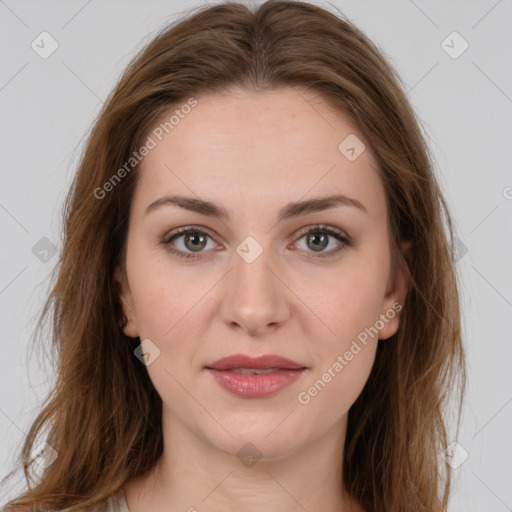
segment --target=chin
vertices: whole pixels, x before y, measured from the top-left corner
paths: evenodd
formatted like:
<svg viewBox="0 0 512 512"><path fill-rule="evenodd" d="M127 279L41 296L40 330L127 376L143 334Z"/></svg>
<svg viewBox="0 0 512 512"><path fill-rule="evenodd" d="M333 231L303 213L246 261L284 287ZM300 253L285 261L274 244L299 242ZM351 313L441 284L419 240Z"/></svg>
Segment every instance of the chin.
<svg viewBox="0 0 512 512"><path fill-rule="evenodd" d="M297 430L292 431L288 428L276 428L282 418L270 428L266 425L247 425L234 429L228 429L234 437L230 437L222 430L218 437L214 438L208 437L208 443L216 449L223 452L228 455L237 457L242 461L268 461L282 459L287 457L299 450L303 443L303 440L297 438ZM246 466L250 467L249 462Z"/></svg>

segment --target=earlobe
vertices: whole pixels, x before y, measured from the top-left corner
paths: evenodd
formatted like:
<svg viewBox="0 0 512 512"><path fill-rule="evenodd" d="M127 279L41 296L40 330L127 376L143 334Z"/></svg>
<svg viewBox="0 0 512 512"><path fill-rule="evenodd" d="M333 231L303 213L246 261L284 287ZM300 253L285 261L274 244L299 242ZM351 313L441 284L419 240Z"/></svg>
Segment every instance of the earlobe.
<svg viewBox="0 0 512 512"><path fill-rule="evenodd" d="M381 314L381 318L385 324L383 328L379 330L379 339L384 340L389 338L397 332L400 325L401 314L403 310L410 282L409 273L409 265L411 264L413 255L413 246L412 241L406 241L401 243L401 248L404 260L396 270L393 282L389 282Z"/></svg>

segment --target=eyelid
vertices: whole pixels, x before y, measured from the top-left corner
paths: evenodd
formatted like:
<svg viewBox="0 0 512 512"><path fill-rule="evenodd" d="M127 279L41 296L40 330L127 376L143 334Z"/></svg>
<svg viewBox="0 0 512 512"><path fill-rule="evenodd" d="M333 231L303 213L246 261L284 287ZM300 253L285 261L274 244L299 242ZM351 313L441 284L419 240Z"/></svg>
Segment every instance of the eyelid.
<svg viewBox="0 0 512 512"><path fill-rule="evenodd" d="M186 234L190 232L198 232L206 234L212 239L216 238L212 235L212 231L207 228L203 226L197 225L188 225L177 228L173 229L166 233L161 239L168 242L174 238L178 237L180 235Z"/></svg>
<svg viewBox="0 0 512 512"><path fill-rule="evenodd" d="M342 237L348 242L351 242L351 237L343 230L334 226L327 224L314 224L305 227L296 232L296 236L298 235L301 237L310 232L315 231L324 231L329 233L333 233L333 232Z"/></svg>

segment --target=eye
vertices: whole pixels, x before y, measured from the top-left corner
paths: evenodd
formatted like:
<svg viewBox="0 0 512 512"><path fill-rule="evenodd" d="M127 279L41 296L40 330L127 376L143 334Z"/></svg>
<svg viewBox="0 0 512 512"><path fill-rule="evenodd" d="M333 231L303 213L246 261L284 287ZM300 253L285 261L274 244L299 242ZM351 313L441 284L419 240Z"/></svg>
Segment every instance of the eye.
<svg viewBox="0 0 512 512"><path fill-rule="evenodd" d="M316 225L302 232L302 235L299 240L306 239L306 247L312 248L315 255L315 257L330 257L338 253L342 250L351 245L351 240L344 232L334 227L322 225ZM336 239L337 243L337 247L328 251L323 251L329 244L329 237Z"/></svg>
<svg viewBox="0 0 512 512"><path fill-rule="evenodd" d="M299 240L306 239L306 246L312 248L312 251L305 251L316 253L313 257L331 257L352 244L350 237L340 230L330 226L316 225L303 230L300 234ZM166 248L170 252L178 257L186 259L196 259L201 257L199 253L203 251L207 244L207 238L211 239L210 235L201 229L190 226L176 229L164 237L161 242ZM329 244L329 238L334 238L337 242L337 247L326 252L324 250ZM183 248L176 248L175 241L183 238L182 242Z"/></svg>
<svg viewBox="0 0 512 512"><path fill-rule="evenodd" d="M162 240L162 244L172 253L180 258L191 259L199 258L194 253L199 252L205 247L207 238L211 238L205 231L192 227L183 227L175 230L168 235ZM184 249L176 249L173 243L173 241L181 239L183 238ZM190 249L193 252L185 252Z"/></svg>

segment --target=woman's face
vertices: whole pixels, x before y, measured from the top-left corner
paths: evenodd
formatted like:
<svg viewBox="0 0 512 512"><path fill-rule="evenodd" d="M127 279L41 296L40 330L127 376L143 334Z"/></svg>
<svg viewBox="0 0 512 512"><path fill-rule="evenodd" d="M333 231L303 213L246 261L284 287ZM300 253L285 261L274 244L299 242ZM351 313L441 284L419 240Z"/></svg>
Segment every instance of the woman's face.
<svg viewBox="0 0 512 512"><path fill-rule="evenodd" d="M401 305L405 298L406 280L401 270L392 282L385 194L370 147L352 124L315 94L285 89L268 93L235 92L198 98L195 107L181 109L172 126L153 130L131 206L127 244L126 267L128 282L117 268L115 276L121 283L123 310L129 320L123 331L130 337L140 337L144 364L163 402L163 423L230 455L253 449L262 459L280 458L318 441L329 432L343 432L348 412L369 378L379 339L387 339L398 330ZM293 371L278 360L267 360L268 374L260 375L235 368L253 369L258 363L231 361L230 370L210 369L220 359L239 354L254 358L272 354L295 362ZM346 196L346 201L318 202L326 196ZM181 197L180 202L164 201L167 196ZM178 228L192 229L190 233L175 233Z"/></svg>

